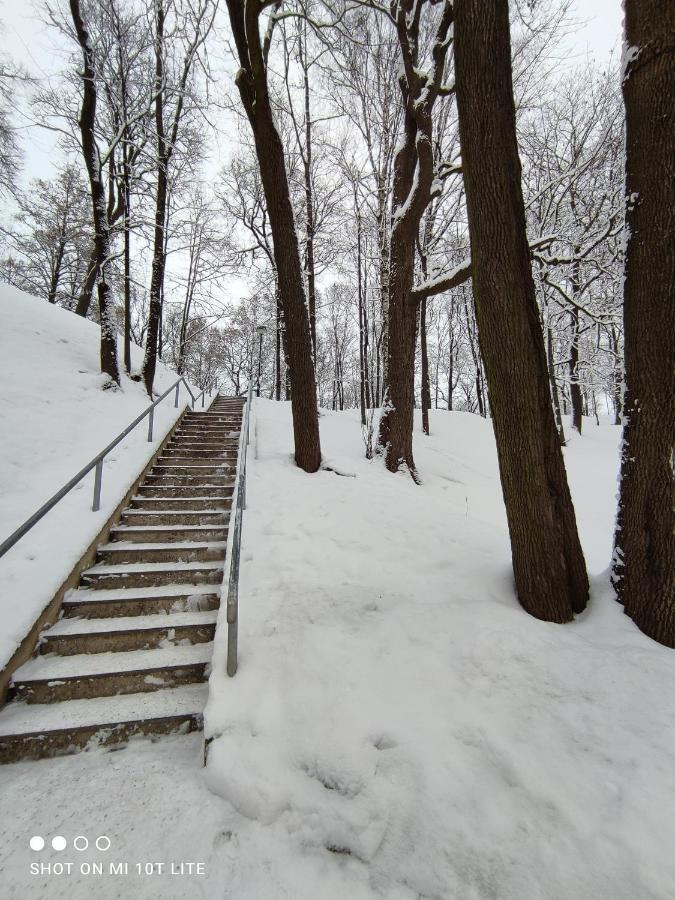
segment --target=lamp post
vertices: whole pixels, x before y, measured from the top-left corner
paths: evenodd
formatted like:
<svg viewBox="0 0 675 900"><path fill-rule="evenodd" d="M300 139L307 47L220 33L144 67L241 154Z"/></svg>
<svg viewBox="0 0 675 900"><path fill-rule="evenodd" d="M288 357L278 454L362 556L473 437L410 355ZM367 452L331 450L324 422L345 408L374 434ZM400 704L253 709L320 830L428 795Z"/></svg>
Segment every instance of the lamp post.
<svg viewBox="0 0 675 900"><path fill-rule="evenodd" d="M258 325L255 330L259 337L258 352L258 369L257 378L256 395L259 399L260 395L261 366L263 336L267 328L264 325Z"/></svg>

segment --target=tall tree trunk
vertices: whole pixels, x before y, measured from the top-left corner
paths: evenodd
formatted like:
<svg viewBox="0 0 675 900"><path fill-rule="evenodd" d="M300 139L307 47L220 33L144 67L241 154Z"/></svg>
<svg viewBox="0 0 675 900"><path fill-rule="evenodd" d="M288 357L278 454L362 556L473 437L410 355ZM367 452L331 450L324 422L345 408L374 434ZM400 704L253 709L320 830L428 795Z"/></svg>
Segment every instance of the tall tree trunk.
<svg viewBox="0 0 675 900"><path fill-rule="evenodd" d="M128 148L125 142L123 149L123 177L124 219L123 223L124 233L124 365L128 374L131 370L131 251L130 238L131 232L130 223L131 177L128 156Z"/></svg>
<svg viewBox="0 0 675 900"><path fill-rule="evenodd" d="M429 435L429 410L431 406L431 397L429 375L428 353L427 348L426 298L421 301L420 310L420 335L421 357L421 397L422 425L424 434Z"/></svg>
<svg viewBox="0 0 675 900"><path fill-rule="evenodd" d="M313 359L316 360L317 343L316 332L316 285L314 251L315 226L314 221L314 204L312 174L312 125L310 101L309 72L309 62L307 56L307 22L303 19L304 41L301 40L301 64L303 71L304 106L305 124L305 148L303 159L306 214L306 265L309 321Z"/></svg>
<svg viewBox="0 0 675 900"><path fill-rule="evenodd" d="M366 426L366 399L367 381L364 348L365 339L364 335L367 335L367 324L364 329L365 315L362 276L362 226L360 216L357 211L357 283L359 330L359 396L361 424ZM355 208L358 200L355 195Z"/></svg>
<svg viewBox="0 0 675 900"><path fill-rule="evenodd" d="M90 37L81 15L79 0L70 0L70 7L76 34L83 54L83 69L82 73L83 95L79 121L82 149L89 179L95 235L93 253L94 271L99 273L98 296L100 320L100 355L101 371L118 384L120 379L117 358L117 343L112 298L106 276L108 259L110 251L110 230L108 221L105 191L95 138L97 96L94 52L90 42Z"/></svg>
<svg viewBox="0 0 675 900"><path fill-rule="evenodd" d="M579 311L574 307L570 312L572 332L569 354L570 395L572 412L572 427L580 434L582 433L583 413L583 397L581 387L579 383Z"/></svg>
<svg viewBox="0 0 675 900"><path fill-rule="evenodd" d="M155 4L155 125L157 145L157 184L156 191L149 309L145 351L143 365L143 378L147 394L152 397L153 387L157 361L158 339L161 323L162 287L164 278L165 262L164 250L165 246L164 235L168 189L168 163L171 151L167 147L164 122L164 29L166 12L164 6L164 0L158 0Z"/></svg>
<svg viewBox="0 0 675 900"><path fill-rule="evenodd" d="M566 622L585 607L588 596L588 581L551 404L545 352L530 262L515 124L508 1L457 0L455 7L455 59L460 138L470 234L475 306L481 350L487 378L511 545L516 589L521 605L532 615L549 621Z"/></svg>
<svg viewBox="0 0 675 900"><path fill-rule="evenodd" d="M280 294L277 283L275 289L276 311L276 331L275 354L275 400L281 401L281 366L283 317Z"/></svg>
<svg viewBox="0 0 675 900"><path fill-rule="evenodd" d="M234 39L242 68L237 73L236 82L253 134L273 240L274 256L284 316L285 345L290 373L291 394L296 464L308 473L317 471L321 462L316 386L311 341L296 226L292 207L283 146L275 124L267 85L266 44L260 42L259 17L262 9L257 0L228 0L227 4Z"/></svg>
<svg viewBox="0 0 675 900"><path fill-rule="evenodd" d="M561 446L565 446L565 438L562 417L560 408L559 395L555 375L554 362L553 335L551 327L547 327L547 358L550 384L553 407L555 420Z"/></svg>
<svg viewBox="0 0 675 900"><path fill-rule="evenodd" d="M626 225L627 241L624 289L625 365L624 433L613 581L625 611L645 634L665 645L675 648L675 557L673 447L675 443L675 390L673 362L675 355L675 305L672 292L675 281L675 239L672 180L675 169L675 146L672 133L672 99L675 94L675 5L657 0L624 0L626 39L629 48L623 91L626 114Z"/></svg>

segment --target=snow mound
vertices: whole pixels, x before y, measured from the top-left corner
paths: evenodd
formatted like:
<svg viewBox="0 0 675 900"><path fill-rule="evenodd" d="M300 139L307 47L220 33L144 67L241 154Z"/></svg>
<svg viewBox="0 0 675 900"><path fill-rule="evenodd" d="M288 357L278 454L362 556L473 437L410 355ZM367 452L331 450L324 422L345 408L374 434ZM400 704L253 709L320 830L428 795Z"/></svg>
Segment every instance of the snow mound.
<svg viewBox="0 0 675 900"><path fill-rule="evenodd" d="M106 380L100 373L98 325L5 284L0 284L0 358L2 362L2 389L0 393L0 497L0 540L6 538L125 428L150 403L142 385L123 375L121 390L101 390ZM101 510L96 513L91 512L94 473L90 474L0 560L0 668L4 666L70 571L109 516L184 407L185 392L177 411L169 398L156 409L153 444L147 443L147 426L142 423L105 459ZM154 388L161 393L177 379L176 373L159 364ZM141 368L142 349L132 346L132 366Z"/></svg>

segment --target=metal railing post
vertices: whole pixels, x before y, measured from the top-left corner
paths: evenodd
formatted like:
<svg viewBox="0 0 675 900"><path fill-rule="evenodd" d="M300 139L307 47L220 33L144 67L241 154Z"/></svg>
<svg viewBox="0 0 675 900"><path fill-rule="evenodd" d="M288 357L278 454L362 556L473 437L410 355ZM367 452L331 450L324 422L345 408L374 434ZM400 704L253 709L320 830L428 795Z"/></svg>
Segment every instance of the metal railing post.
<svg viewBox="0 0 675 900"><path fill-rule="evenodd" d="M148 436L147 441L152 443L153 437L153 433L154 411L154 407L149 414Z"/></svg>
<svg viewBox="0 0 675 900"><path fill-rule="evenodd" d="M179 397L180 381L176 384L175 397L175 408L178 408L179 402Z"/></svg>
<svg viewBox="0 0 675 900"><path fill-rule="evenodd" d="M205 405L205 393L206 392L202 391L202 400L201 405L203 409Z"/></svg>
<svg viewBox="0 0 675 900"><path fill-rule="evenodd" d="M96 513L100 508L101 491L103 464L103 460L101 457L96 464L95 468L94 491L92 509Z"/></svg>

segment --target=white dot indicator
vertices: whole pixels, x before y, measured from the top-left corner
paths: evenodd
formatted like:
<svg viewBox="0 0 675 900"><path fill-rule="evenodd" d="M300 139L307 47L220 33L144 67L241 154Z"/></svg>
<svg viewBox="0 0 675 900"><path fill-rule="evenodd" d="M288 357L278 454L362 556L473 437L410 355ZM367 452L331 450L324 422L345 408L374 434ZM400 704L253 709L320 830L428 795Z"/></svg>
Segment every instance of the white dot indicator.
<svg viewBox="0 0 675 900"><path fill-rule="evenodd" d="M111 844L110 838L105 835L101 835L96 840L96 846L98 850L102 851L106 851L110 848Z"/></svg>
<svg viewBox="0 0 675 900"><path fill-rule="evenodd" d="M88 839L84 836L77 836L74 840L74 845L75 849L79 851L85 851L88 847Z"/></svg>
<svg viewBox="0 0 675 900"><path fill-rule="evenodd" d="M40 836L34 836L29 840L30 848L34 851L39 851L43 849L45 844L44 839Z"/></svg>
<svg viewBox="0 0 675 900"><path fill-rule="evenodd" d="M65 849L67 845L67 840L62 836L56 836L52 838L52 848L56 851L61 851Z"/></svg>

